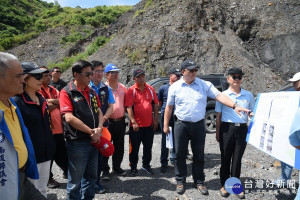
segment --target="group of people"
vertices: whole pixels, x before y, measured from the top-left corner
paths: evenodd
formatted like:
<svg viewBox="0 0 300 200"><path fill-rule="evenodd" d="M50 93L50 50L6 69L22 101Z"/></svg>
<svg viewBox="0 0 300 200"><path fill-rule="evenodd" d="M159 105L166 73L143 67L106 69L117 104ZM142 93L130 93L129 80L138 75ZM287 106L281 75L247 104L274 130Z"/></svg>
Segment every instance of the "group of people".
<svg viewBox="0 0 300 200"><path fill-rule="evenodd" d="M230 87L222 93L216 89L212 83L200 79L196 77L199 66L190 60L186 60L182 63L180 68L170 68L169 73L169 83L160 88L157 95L153 87L146 83L146 73L142 68L134 69L132 74L134 85L128 88L119 82L120 69L112 63L105 65L99 61L92 61L78 60L71 66L74 79L67 83L60 79L61 70L58 66L49 70L45 67L40 67L32 62L26 62L20 63L16 57L8 53L0 52L0 157L2 162L0 166L1 174L6 174L0 181L0 191L5 199L47 199L46 187L57 187L58 183L54 180L51 168L54 160L62 170L63 176L68 179L67 188L67 199L93 199L96 193L105 193L106 189L101 183L101 173L103 181L109 179L111 169L117 176L126 176L126 171L121 166L124 154L125 120L126 110L130 119L129 142L129 162L131 176L138 176L139 147L143 144L142 169L150 175L154 174L151 165L154 134L160 120L162 132L161 153L161 172L165 173L168 169L168 159L169 155L175 169L176 191L179 195L184 193L187 174L186 157L188 153L188 146L190 142L193 155L192 172L195 187L202 195L209 195L208 190L205 185L204 162L205 131L204 124L207 97L216 99L217 122L216 139L220 143L221 158L220 181L221 185L219 193L222 197L230 196L224 187L225 181L230 177L240 177L241 169L241 161L246 145L246 138L248 117L253 115L254 103L254 97L252 93L241 88L243 73L238 67L229 69L227 79ZM104 156L97 148L105 131L110 134L110 139L114 145L114 151L111 168L108 163L109 157ZM166 137L170 132L170 126L172 131L173 141L173 148L170 153L166 147ZM295 136L292 143L299 149L299 142ZM242 200L245 196L243 191L236 196ZM158 119L158 111L161 107L161 119ZM104 74L107 80L103 82Z"/></svg>

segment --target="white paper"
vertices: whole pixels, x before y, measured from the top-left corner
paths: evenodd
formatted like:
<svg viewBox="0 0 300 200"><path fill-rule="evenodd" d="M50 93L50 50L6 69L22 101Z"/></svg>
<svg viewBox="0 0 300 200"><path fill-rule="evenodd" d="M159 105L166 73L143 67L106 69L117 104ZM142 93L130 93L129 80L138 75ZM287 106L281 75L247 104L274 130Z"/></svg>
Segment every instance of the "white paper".
<svg viewBox="0 0 300 200"><path fill-rule="evenodd" d="M299 130L299 125L298 121L295 125L294 118L299 106L300 92L277 92L275 93L262 93L259 97L256 104L254 119L250 123L250 130L248 131L249 137L248 142L259 149L268 154L290 165L295 166L295 148L290 145L289 140L289 136L291 133L291 128L296 125L297 125L296 129Z"/></svg>
<svg viewBox="0 0 300 200"><path fill-rule="evenodd" d="M166 147L170 149L174 148L173 147L173 142L172 131L172 127L169 127L170 131L170 133L166 135Z"/></svg>

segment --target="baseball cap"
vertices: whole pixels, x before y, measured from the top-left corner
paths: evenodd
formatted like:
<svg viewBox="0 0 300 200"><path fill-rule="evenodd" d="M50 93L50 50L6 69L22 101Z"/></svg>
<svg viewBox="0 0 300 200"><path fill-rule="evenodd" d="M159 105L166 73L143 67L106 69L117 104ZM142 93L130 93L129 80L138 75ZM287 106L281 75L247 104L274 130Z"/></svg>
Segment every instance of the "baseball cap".
<svg viewBox="0 0 300 200"><path fill-rule="evenodd" d="M287 80L290 82L295 82L299 80L300 80L300 72L299 72L295 74L294 75L291 79Z"/></svg>
<svg viewBox="0 0 300 200"><path fill-rule="evenodd" d="M239 74L244 75L244 74L241 69L234 67L235 68L230 68L228 71L228 75L233 74Z"/></svg>
<svg viewBox="0 0 300 200"><path fill-rule="evenodd" d="M106 65L105 69L105 73L111 72L114 71L121 71L121 70L117 68L114 64L110 63Z"/></svg>
<svg viewBox="0 0 300 200"><path fill-rule="evenodd" d="M145 71L143 69L137 68L139 69L135 69L133 72L133 77L136 77L142 74L145 74Z"/></svg>
<svg viewBox="0 0 300 200"><path fill-rule="evenodd" d="M194 63L195 62L190 60L186 60L182 62L181 66L181 70L187 69L191 70L189 69L199 68L199 66L198 66Z"/></svg>
<svg viewBox="0 0 300 200"><path fill-rule="evenodd" d="M92 143L99 151L103 156L108 157L112 155L113 155L114 151L114 145L108 140L102 136L100 138L100 142L96 143Z"/></svg>
<svg viewBox="0 0 300 200"><path fill-rule="evenodd" d="M169 70L169 74L172 74L181 75L181 72L178 68L174 67Z"/></svg>
<svg viewBox="0 0 300 200"><path fill-rule="evenodd" d="M21 64L21 65L23 69L23 73L26 74L39 74L44 72L48 70L49 69L40 68L39 66L32 62L24 62L22 63Z"/></svg>

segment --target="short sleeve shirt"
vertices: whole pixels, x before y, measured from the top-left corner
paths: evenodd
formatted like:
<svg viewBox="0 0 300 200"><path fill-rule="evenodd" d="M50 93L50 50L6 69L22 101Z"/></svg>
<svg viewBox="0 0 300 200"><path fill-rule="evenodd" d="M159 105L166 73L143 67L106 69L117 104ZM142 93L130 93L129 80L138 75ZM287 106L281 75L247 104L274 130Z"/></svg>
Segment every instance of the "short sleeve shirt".
<svg viewBox="0 0 300 200"><path fill-rule="evenodd" d="M59 104L60 102L60 110L62 114L73 112L73 105L70 98L68 94L63 88L60 93ZM84 95L89 105L90 105L89 98L90 89L87 85L83 91L81 91L78 87L77 90L79 91ZM99 108L101 105L101 104L97 95L96 94L97 101Z"/></svg>
<svg viewBox="0 0 300 200"><path fill-rule="evenodd" d="M143 91L142 91L137 87L137 83L131 87L128 90L125 97L125 106L128 107L133 106L134 114L135 119L139 126L142 127L147 127L151 126L153 121L152 112L152 103L153 103L157 104L158 102L157 96L153 87L145 83L145 87Z"/></svg>
<svg viewBox="0 0 300 200"><path fill-rule="evenodd" d="M247 123L248 121L248 114L246 113L241 113L241 116L236 113L235 110L230 107L224 105L219 102L216 103L215 111L222 114L221 122L242 123ZM226 90L222 93L227 96L239 106L253 111L255 104L255 102L253 94L247 90L241 89L241 91L237 96L232 90L231 92L230 88Z"/></svg>
<svg viewBox="0 0 300 200"><path fill-rule="evenodd" d="M214 87L214 86L211 82L202 80L197 77L190 85L185 82L183 78L174 83L170 86L168 94L167 105L173 105L175 108L174 114L176 115L179 120L191 122L196 122L204 119L206 110L207 101L207 97L215 99L220 93L220 91Z"/></svg>
<svg viewBox="0 0 300 200"><path fill-rule="evenodd" d="M113 90L113 89L109 87L111 89L113 96L115 100L115 102L112 114L110 114L112 115L109 117L114 119L123 117L125 114L125 109L124 105L125 101L125 97L127 90L127 88L123 85L119 83L118 82L118 86L116 90ZM108 84L107 82L106 84Z"/></svg>

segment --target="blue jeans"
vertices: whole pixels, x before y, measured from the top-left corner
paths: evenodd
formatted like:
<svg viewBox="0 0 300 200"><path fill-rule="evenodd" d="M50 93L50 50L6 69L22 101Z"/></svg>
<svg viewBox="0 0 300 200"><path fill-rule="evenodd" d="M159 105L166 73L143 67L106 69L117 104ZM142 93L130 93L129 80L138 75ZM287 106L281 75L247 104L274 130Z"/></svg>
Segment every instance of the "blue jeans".
<svg viewBox="0 0 300 200"><path fill-rule="evenodd" d="M280 179L285 181L285 182L290 179L291 179L291 175L293 170L293 167L281 161L281 175Z"/></svg>
<svg viewBox="0 0 300 200"><path fill-rule="evenodd" d="M195 123L185 122L178 120L175 123L174 131L175 153L175 170L176 180L178 184L183 184L186 182L187 172L186 157L188 148L189 140L191 140L191 147L193 155L192 172L193 179L195 184L203 184L205 179L204 168L204 151L206 134L204 124L204 120Z"/></svg>
<svg viewBox="0 0 300 200"><path fill-rule="evenodd" d="M70 200L81 200L79 199L91 200L95 197L95 183L97 179L98 155L98 150L92 145L90 141L77 141L73 140L71 141L67 141L66 143L68 155L68 172L67 195L67 199Z"/></svg>
<svg viewBox="0 0 300 200"><path fill-rule="evenodd" d="M160 158L161 166L167 166L168 164L169 149L167 148L166 147L166 135L163 131L164 117L163 113L161 116L161 119L160 124L162 137L161 144L161 154ZM169 150L171 151L170 160L173 161L175 157L175 146L173 143L173 149ZM174 140L174 125L172 124L170 124L172 128L173 132L173 142Z"/></svg>

